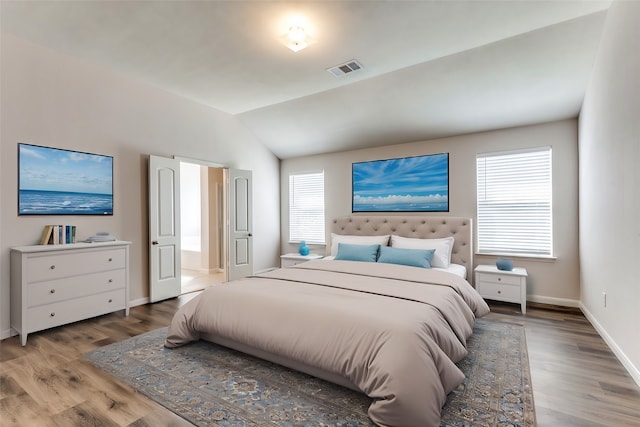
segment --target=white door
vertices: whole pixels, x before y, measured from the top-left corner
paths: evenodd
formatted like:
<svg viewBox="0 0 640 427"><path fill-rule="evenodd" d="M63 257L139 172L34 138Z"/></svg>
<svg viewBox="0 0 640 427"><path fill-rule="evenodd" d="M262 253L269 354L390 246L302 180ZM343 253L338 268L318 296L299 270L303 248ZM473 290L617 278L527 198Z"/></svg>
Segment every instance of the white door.
<svg viewBox="0 0 640 427"><path fill-rule="evenodd" d="M228 280L233 280L248 276L253 274L252 254L253 250L252 245L253 241L252 230L252 175L251 171L228 169L227 174L228 202L228 240L229 244L228 255Z"/></svg>
<svg viewBox="0 0 640 427"><path fill-rule="evenodd" d="M150 156L149 167L149 219L150 229L149 233L150 281L150 301L154 302L178 296L181 292L181 256L180 233L180 161L172 159L154 156Z"/></svg>

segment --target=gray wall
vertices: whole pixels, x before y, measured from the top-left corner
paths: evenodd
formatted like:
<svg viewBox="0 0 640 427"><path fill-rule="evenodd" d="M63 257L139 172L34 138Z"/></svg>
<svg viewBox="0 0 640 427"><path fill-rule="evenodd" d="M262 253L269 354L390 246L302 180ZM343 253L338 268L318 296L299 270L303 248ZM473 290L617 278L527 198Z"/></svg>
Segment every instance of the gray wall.
<svg viewBox="0 0 640 427"><path fill-rule="evenodd" d="M169 157L174 155L220 163L231 167L253 170L255 219L254 224L254 266L257 271L277 265L279 252L279 160L268 150L233 116L173 95L137 81L116 74L3 33L1 51L1 147L0 154L2 196L0 202L0 339L9 335L9 247L38 243L43 225L54 223L75 224L78 228L78 238L83 239L100 231L110 231L119 238L132 241L131 254L131 300L140 304L148 295L148 224L147 163L149 154ZM17 146L20 142L114 155L114 193L115 211L112 217L47 216L43 217L17 217Z"/></svg>
<svg viewBox="0 0 640 427"><path fill-rule="evenodd" d="M608 13L599 52L580 116L580 179L580 242L582 309L634 377L635 381L640 385L640 280L638 276L638 264L640 257L640 28L640 2L614 1ZM602 294L606 292L606 306Z"/></svg>
<svg viewBox="0 0 640 427"><path fill-rule="evenodd" d="M283 252L296 252L296 246L288 243L288 174L296 172L325 170L325 202L327 229L330 220L334 217L351 214L351 166L352 162L446 152L450 152L450 211L448 215L475 218L476 204L476 154L480 153L550 145L553 151L553 170L554 250L555 260L546 260L527 258L514 258L514 265L527 268L529 274L528 285L529 300L562 305L577 306L580 294L578 271L578 211L577 120L568 120L546 124L487 132L435 140L284 160L281 163L281 185L282 203L281 239ZM495 257L475 256L475 263L495 263ZM324 247L313 247L313 252L324 253Z"/></svg>

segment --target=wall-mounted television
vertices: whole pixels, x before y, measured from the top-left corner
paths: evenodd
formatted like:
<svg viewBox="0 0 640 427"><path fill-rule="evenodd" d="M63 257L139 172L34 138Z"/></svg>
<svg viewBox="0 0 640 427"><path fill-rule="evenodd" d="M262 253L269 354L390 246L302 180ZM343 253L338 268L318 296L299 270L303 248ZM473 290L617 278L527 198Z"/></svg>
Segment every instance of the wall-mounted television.
<svg viewBox="0 0 640 427"><path fill-rule="evenodd" d="M113 157L109 156L35 145L18 143L18 215L113 215Z"/></svg>
<svg viewBox="0 0 640 427"><path fill-rule="evenodd" d="M449 153L436 154L352 163L352 212L449 212Z"/></svg>

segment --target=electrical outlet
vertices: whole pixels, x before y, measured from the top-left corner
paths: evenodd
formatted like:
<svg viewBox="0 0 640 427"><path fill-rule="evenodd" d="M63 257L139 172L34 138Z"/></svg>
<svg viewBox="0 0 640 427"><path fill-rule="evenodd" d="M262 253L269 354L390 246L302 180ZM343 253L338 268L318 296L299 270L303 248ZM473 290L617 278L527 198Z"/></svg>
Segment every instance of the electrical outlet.
<svg viewBox="0 0 640 427"><path fill-rule="evenodd" d="M602 292L603 303L603 307L606 308L607 304L607 296L606 292Z"/></svg>

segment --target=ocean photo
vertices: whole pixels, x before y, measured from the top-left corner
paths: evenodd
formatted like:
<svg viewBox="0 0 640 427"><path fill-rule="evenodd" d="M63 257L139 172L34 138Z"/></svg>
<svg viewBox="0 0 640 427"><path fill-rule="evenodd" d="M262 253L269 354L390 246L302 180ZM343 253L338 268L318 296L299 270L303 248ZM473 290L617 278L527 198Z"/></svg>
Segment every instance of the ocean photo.
<svg viewBox="0 0 640 427"><path fill-rule="evenodd" d="M353 163L352 168L352 181L353 189L352 212L449 212L448 188L449 186L448 153L439 154Z"/></svg>
<svg viewBox="0 0 640 427"><path fill-rule="evenodd" d="M77 215L85 214L96 215L113 215L112 205L113 206L112 196L104 194L82 193L51 191L27 190L20 190L19 195L19 214L31 214L54 215L74 214Z"/></svg>
<svg viewBox="0 0 640 427"><path fill-rule="evenodd" d="M85 153L62 149L25 144L20 143L19 148L19 192L18 215L113 215L113 157L104 155Z"/></svg>

